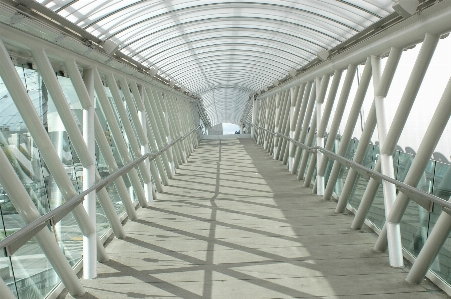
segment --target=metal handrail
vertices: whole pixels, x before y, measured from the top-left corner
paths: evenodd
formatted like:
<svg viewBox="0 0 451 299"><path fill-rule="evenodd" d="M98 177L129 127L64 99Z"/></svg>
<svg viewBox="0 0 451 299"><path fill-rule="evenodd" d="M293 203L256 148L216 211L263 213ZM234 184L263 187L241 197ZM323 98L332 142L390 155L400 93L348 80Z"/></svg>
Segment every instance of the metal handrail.
<svg viewBox="0 0 451 299"><path fill-rule="evenodd" d="M366 178L372 178L380 183L384 180L394 184L398 190L416 202L421 205L425 198L428 201L441 205L443 211L450 215L451 215L451 202L449 202L440 198L411 186L382 174L374 170L368 168L360 164L339 155L322 147L317 146L311 147L308 146L282 134L273 132L260 126L249 123L250 125L263 130L269 133L286 139L296 145L312 153L319 151L329 158L338 162L344 166L353 169L362 176Z"/></svg>
<svg viewBox="0 0 451 299"><path fill-rule="evenodd" d="M153 153L148 153L143 155L109 175L78 195L70 199L60 206L51 211L28 224L13 234L0 241L0 250L5 249L6 256L12 256L13 254L47 225L53 226L62 219L77 206L84 201L86 195L95 190L98 191L114 182L118 177L128 173L131 169L135 167L140 163L148 158L151 161L167 150L178 142L183 140L201 127L200 125L185 135L178 138L161 149L157 152Z"/></svg>

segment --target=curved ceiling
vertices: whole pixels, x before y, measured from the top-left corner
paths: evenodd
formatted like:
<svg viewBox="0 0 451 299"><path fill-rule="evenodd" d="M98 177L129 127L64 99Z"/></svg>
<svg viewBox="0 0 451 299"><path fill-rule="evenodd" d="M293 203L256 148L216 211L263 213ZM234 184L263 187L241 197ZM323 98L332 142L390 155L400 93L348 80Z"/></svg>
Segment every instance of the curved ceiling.
<svg viewBox="0 0 451 299"><path fill-rule="evenodd" d="M103 40L109 39L119 44L120 51L147 66L159 69L159 74L168 79L172 80L201 97L212 125L223 122L238 123L250 95L287 76L291 70L297 70L316 58L316 53L322 49L331 49L393 12L393 0L268 0L251 1L161 0L38 0L38 2Z"/></svg>

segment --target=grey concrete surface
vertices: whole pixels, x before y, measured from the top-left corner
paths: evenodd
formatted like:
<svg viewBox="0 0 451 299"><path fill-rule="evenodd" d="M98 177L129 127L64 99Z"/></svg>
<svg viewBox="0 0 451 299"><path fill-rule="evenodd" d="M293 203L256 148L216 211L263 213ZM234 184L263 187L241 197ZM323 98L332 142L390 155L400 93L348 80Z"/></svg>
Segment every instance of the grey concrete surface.
<svg viewBox="0 0 451 299"><path fill-rule="evenodd" d="M88 292L83 298L369 298L448 298L445 294L427 280L420 285L412 285L405 282L408 269L394 269L389 266L387 254L371 251L377 236L367 228L357 231L350 228L352 218L348 215L334 213L335 203L322 201L287 171L280 162L276 161L251 139L228 139L224 140L203 140L190 158L188 163L182 166L175 178L149 209L138 209L139 221L127 223L125 227L128 237L122 240L115 239L106 247L111 261L99 265L99 277L94 280L83 280L83 284ZM64 294L58 298L71 298Z"/></svg>

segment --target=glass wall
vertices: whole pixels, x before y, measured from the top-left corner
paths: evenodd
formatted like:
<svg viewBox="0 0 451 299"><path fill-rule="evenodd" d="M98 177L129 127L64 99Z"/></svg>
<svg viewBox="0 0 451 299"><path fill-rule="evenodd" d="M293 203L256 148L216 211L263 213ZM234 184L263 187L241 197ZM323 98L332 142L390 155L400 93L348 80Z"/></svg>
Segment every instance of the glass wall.
<svg viewBox="0 0 451 299"><path fill-rule="evenodd" d="M40 153L31 135L2 80L0 78L0 106L2 110L0 117L0 146L28 193L32 201L41 215L45 214L64 203L64 198ZM51 97L38 71L33 69L31 64L16 65L17 71L25 87L44 128L48 133L54 149L58 155L76 191L82 192L83 167ZM36 240L32 238L9 258L4 255L0 259L0 276L18 298L44 298L60 281ZM61 250L72 267L81 261L82 255L83 237L73 215L69 213L64 219L50 228ZM14 233L26 225L22 218L16 210L11 200L0 184L0 205L1 229L0 240ZM56 75L80 131L82 131L82 108L70 78L66 77L64 73L57 73ZM102 207L97 202L97 232L101 237L110 227ZM107 190L119 216L125 211L114 185L110 185ZM96 148L96 165L101 177L106 177L110 173L98 148ZM109 139L109 131L105 121L101 118L101 122L105 127L105 136ZM110 143L111 147L114 153L114 143Z"/></svg>

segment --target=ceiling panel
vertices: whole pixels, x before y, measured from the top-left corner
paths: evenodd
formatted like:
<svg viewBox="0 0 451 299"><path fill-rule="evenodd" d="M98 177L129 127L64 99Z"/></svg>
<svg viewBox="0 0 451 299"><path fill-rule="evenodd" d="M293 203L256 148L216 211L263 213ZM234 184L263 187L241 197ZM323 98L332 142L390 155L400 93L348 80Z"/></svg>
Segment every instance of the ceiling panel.
<svg viewBox="0 0 451 299"><path fill-rule="evenodd" d="M392 13L393 0L303 0L241 1L169 0L159 1L113 0L37 0L42 4L103 40L110 39L118 43L120 51L149 67L156 67L164 77L172 79L193 93L201 97L213 124L224 122L238 123L249 95L263 89L276 79L284 78L292 69L298 69L316 58L316 53L322 49L331 49L381 19Z"/></svg>

